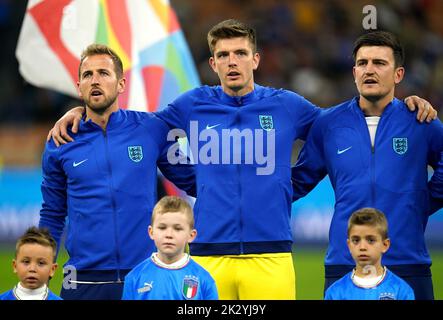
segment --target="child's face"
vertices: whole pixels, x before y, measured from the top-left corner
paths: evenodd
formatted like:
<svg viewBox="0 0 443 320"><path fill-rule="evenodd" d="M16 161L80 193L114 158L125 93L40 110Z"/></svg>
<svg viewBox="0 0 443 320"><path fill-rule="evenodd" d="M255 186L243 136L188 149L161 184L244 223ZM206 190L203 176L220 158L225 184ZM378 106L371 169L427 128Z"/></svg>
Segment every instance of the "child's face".
<svg viewBox="0 0 443 320"><path fill-rule="evenodd" d="M350 252L358 267L363 268L367 266L372 266L377 267L381 266L381 256L388 250L390 243L389 239L382 240L382 236L376 227L365 225L356 225L351 228L347 242Z"/></svg>
<svg viewBox="0 0 443 320"><path fill-rule="evenodd" d="M152 240L153 239L158 250L158 253L161 260L166 263L172 263L179 260L183 255L186 244L193 241L196 236L196 230L190 228L189 222L186 214L179 212L166 212L168 213L158 214L155 218L153 225L149 227L149 234Z"/></svg>
<svg viewBox="0 0 443 320"><path fill-rule="evenodd" d="M13 268L19 279L22 286L28 289L35 289L42 286L48 282L49 278L53 276L57 267L57 264L53 263L53 251L51 247L41 245L34 243L30 243L28 244L24 244L19 248L16 259L13 260Z"/></svg>

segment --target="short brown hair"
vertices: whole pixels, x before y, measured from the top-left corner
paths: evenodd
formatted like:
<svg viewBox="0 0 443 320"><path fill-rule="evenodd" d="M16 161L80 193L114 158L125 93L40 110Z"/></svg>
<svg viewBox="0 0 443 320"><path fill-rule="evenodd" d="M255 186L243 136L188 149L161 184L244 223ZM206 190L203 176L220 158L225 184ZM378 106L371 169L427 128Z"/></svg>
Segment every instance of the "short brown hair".
<svg viewBox="0 0 443 320"><path fill-rule="evenodd" d="M116 53L116 52L109 47L105 45L101 44L91 44L82 52L80 62L78 69L78 73L79 79L81 78L80 71L83 62L87 57L97 55L102 55L102 54L110 56L114 64L114 70L119 80L123 77L123 64L120 58Z"/></svg>
<svg viewBox="0 0 443 320"><path fill-rule="evenodd" d="M352 227L356 225L364 225L376 227L381 235L383 240L388 239L388 224L387 220L385 216L381 211L374 208L363 208L354 212L351 216L348 223L348 228L347 232L349 237Z"/></svg>
<svg viewBox="0 0 443 320"><path fill-rule="evenodd" d="M151 225L153 225L156 217L159 215L169 212L177 212L184 213L187 217L189 221L190 228L193 229L194 227L194 218L193 211L191 207L188 202L183 199L179 197L173 196L166 196L158 201L153 210L151 221Z"/></svg>
<svg viewBox="0 0 443 320"><path fill-rule="evenodd" d="M212 56L214 53L214 51L217 41L221 39L228 39L240 37L247 37L250 41L252 48L254 54L257 49L256 33L255 29L252 28L241 22L234 19L229 19L221 22L216 25L209 31L207 36L208 44Z"/></svg>
<svg viewBox="0 0 443 320"><path fill-rule="evenodd" d="M17 240L16 247L15 257L17 257L20 247L26 244L37 244L51 248L53 252L54 262L55 261L57 246L56 242L51 235L48 229L44 228L39 228L34 226L27 229L23 235Z"/></svg>

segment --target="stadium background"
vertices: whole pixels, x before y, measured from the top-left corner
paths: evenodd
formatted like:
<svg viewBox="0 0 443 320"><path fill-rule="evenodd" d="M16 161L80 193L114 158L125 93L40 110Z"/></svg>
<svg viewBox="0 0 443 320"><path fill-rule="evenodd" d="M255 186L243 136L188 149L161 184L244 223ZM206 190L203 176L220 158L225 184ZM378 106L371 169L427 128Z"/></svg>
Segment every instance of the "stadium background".
<svg viewBox="0 0 443 320"><path fill-rule="evenodd" d="M356 94L351 73L352 61L350 55L353 39L362 32L363 7L366 1L250 0L216 0L210 1L188 0L172 0L171 4L176 12L194 59L202 84L216 84L218 80L207 65L208 52L206 40L206 33L212 25L224 19L235 18L249 23L257 29L259 49L262 58L260 67L256 74L256 83L294 90L322 107L333 105ZM26 83L18 72L15 50L19 32L26 7L26 1L0 0L0 32L2 43L0 54L0 282L0 293L10 288L17 282L11 268L14 240L27 226L37 223L41 199L39 186L41 181L40 160L46 134L53 122L63 114L69 107L78 104L76 100L55 92L34 87ZM375 1L370 3L377 8L378 27L392 31L400 37L406 48L406 77L397 90L397 96L403 97L409 94L417 94L430 100L439 111L439 118L443 117L443 34L443 0L407 0ZM299 299L322 299L323 267L322 260L327 242L327 232L333 208L333 195L329 183L326 179L309 196L293 205L292 225L295 243L294 256L297 275L297 293ZM443 300L443 216L441 211L431 217L426 232L426 238L434 261L433 272L436 298ZM51 283L51 287L58 293L62 277L59 271L57 277ZM67 258L63 251L58 259L61 265ZM301 145L295 144L294 159Z"/></svg>

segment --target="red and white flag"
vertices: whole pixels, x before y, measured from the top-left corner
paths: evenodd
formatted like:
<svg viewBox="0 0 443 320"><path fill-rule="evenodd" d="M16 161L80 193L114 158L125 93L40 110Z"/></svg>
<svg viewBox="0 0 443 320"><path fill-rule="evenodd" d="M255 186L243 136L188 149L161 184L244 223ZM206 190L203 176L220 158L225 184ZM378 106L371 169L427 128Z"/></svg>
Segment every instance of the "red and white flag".
<svg viewBox="0 0 443 320"><path fill-rule="evenodd" d="M16 55L19 62L19 70L24 79L33 85L58 91L77 98L76 84L78 77L78 69L80 54L91 43L106 44L116 51L123 61L127 85L125 93L119 97L122 108L144 111L155 111L161 106L165 106L182 92L192 89L200 84L193 60L174 11L167 0L29 0L17 46Z"/></svg>

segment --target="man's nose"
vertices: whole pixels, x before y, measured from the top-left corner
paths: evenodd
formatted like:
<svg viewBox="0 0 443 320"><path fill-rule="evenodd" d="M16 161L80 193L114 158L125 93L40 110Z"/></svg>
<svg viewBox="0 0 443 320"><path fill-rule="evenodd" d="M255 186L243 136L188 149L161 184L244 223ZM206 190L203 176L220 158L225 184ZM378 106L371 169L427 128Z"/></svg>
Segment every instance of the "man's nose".
<svg viewBox="0 0 443 320"><path fill-rule="evenodd" d="M97 73L93 73L91 81L92 81L92 84L96 84L99 83L99 74Z"/></svg>
<svg viewBox="0 0 443 320"><path fill-rule="evenodd" d="M235 53L233 53L233 52L229 54L229 66L236 66L238 61L237 62L237 57Z"/></svg>
<svg viewBox="0 0 443 320"><path fill-rule="evenodd" d="M365 73L368 74L373 74L374 72L374 64L372 62L368 62L365 69Z"/></svg>

